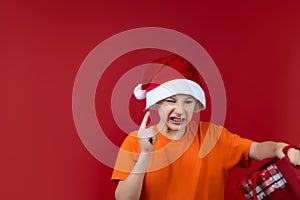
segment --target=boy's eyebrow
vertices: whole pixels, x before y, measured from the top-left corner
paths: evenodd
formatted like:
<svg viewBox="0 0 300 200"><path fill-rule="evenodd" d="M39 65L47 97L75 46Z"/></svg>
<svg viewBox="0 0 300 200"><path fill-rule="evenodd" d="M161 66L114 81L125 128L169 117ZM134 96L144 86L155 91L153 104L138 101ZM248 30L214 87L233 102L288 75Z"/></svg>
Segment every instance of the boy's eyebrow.
<svg viewBox="0 0 300 200"><path fill-rule="evenodd" d="M166 101L172 100L170 101L177 101L177 98L173 97L169 97L164 99Z"/></svg>
<svg viewBox="0 0 300 200"><path fill-rule="evenodd" d="M194 98L192 97L189 97L185 98L185 100L194 100Z"/></svg>
<svg viewBox="0 0 300 200"><path fill-rule="evenodd" d="M169 98L175 99L177 98L173 96L169 96L171 97L167 97L166 99L171 99Z"/></svg>

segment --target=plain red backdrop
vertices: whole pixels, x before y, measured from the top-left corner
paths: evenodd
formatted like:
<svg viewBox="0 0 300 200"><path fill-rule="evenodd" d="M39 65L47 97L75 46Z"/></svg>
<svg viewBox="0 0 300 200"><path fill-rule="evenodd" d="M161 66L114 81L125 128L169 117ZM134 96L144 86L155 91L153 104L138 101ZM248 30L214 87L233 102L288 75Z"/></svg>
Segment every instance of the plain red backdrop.
<svg viewBox="0 0 300 200"><path fill-rule="evenodd" d="M298 78L300 71L300 2L264 1L249 2L241 1L153 1L149 2L137 1L21 1L1 1L0 16L1 35L0 58L0 119L1 129L0 160L0 199L10 200L14 199L75 200L112 199L115 185L109 181L112 170L95 159L86 149L79 138L74 125L72 114L72 90L77 71L85 58L92 49L105 39L117 33L133 28L151 26L170 28L181 32L198 41L209 53L217 65L224 81L227 97L227 112L225 126L230 130L243 136L260 141L267 140L281 140L298 145L300 141L298 134L300 103L300 82ZM250 170L234 169L231 174L226 190L226 199L235 198L234 183ZM117 144L123 139L113 133Z"/></svg>

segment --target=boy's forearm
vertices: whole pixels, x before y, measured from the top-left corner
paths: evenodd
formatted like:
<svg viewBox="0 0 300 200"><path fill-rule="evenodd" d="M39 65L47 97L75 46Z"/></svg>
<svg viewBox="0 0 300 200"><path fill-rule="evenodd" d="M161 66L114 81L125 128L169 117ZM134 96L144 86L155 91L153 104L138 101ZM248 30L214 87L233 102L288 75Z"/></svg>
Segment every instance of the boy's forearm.
<svg viewBox="0 0 300 200"><path fill-rule="evenodd" d="M117 200L133 200L137 199L138 200L140 197L141 192L144 178L147 168L151 154L140 154L140 155L134 167L131 172L125 180L119 182L115 193L115 196Z"/></svg>
<svg viewBox="0 0 300 200"><path fill-rule="evenodd" d="M286 143L278 142L266 141L268 142L253 142L250 148L250 152L249 155L251 159L259 160L260 161L266 158L272 158L274 157L281 158L285 156L282 150L287 144Z"/></svg>

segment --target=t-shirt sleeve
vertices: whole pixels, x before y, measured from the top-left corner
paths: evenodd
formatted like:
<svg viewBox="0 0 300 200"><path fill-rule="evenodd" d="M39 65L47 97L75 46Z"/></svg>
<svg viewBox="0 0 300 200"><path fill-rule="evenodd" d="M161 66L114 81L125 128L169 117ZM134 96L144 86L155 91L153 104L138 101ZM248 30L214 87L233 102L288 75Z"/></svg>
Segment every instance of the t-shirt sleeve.
<svg viewBox="0 0 300 200"><path fill-rule="evenodd" d="M230 169L235 166L246 168L250 167L251 161L249 154L250 148L253 141L249 139L244 138L236 134L231 133L226 129L224 127L221 136L221 141L223 141L223 145L227 147L224 148L226 153L225 158L224 165L225 163L225 168Z"/></svg>
<svg viewBox="0 0 300 200"><path fill-rule="evenodd" d="M120 180L125 180L132 170L138 158L138 154L140 151L139 142L137 138L137 134L138 133L134 132L132 133L126 137L121 146L119 151L111 178L112 182L117 182Z"/></svg>

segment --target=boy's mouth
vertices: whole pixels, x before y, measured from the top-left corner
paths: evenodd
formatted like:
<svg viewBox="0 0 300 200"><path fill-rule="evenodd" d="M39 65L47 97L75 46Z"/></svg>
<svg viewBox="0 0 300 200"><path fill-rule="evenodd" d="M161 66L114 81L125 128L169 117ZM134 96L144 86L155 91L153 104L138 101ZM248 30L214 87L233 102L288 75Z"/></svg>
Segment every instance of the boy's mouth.
<svg viewBox="0 0 300 200"><path fill-rule="evenodd" d="M184 118L180 117L170 117L170 119L172 122L172 123L176 124L180 124L184 122L186 120Z"/></svg>

